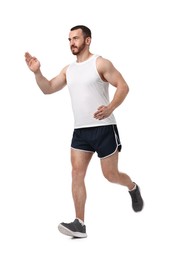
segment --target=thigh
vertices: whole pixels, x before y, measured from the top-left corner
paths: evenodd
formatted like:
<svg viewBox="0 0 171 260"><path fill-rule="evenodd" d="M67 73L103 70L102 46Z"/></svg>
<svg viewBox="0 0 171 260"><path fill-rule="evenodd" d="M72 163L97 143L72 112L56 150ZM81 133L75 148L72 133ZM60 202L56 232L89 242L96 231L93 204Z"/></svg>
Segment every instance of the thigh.
<svg viewBox="0 0 171 260"><path fill-rule="evenodd" d="M85 175L88 165L92 157L93 153L94 152L88 152L82 151L75 149L71 148L71 157L72 171L77 174L80 174Z"/></svg>
<svg viewBox="0 0 171 260"><path fill-rule="evenodd" d="M117 151L113 154L112 155L100 160L101 161L101 165L102 171L104 175L111 174L111 173L113 174L117 174L118 172L118 151Z"/></svg>

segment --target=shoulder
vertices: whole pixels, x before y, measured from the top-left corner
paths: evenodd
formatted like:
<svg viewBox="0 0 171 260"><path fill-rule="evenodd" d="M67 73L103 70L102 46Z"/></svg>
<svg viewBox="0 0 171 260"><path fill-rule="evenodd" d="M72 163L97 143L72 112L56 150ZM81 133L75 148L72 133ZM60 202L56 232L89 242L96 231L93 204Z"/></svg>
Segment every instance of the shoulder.
<svg viewBox="0 0 171 260"><path fill-rule="evenodd" d="M102 57L103 56L98 56L96 62L97 69L99 73L103 73L107 71L115 70L115 68L113 64L110 60L107 59Z"/></svg>
<svg viewBox="0 0 171 260"><path fill-rule="evenodd" d="M60 73L63 74L67 75L66 74L67 70L69 66L68 64L67 66L66 66L62 69Z"/></svg>

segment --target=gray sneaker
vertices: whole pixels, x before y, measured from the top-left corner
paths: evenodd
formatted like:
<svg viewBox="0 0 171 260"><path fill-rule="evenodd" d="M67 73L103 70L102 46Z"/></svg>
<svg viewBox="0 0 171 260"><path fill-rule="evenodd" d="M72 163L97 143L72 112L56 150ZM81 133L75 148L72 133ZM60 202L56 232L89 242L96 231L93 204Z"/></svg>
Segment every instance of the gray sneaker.
<svg viewBox="0 0 171 260"><path fill-rule="evenodd" d="M69 223L65 223L63 222L58 225L58 229L61 233L65 235L70 236L77 238L83 238L87 237L86 230L86 226L81 224L78 219L75 219L73 222Z"/></svg>
<svg viewBox="0 0 171 260"><path fill-rule="evenodd" d="M132 207L135 212L138 212L142 210L144 205L144 203L141 195L140 190L137 184L136 185L136 189L131 191L129 191L130 197L131 195L132 203Z"/></svg>

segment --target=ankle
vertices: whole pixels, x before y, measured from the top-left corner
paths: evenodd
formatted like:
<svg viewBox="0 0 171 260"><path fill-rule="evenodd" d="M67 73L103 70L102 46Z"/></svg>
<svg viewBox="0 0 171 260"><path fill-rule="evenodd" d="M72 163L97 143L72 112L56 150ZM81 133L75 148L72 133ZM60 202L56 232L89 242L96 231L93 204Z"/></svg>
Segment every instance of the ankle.
<svg viewBox="0 0 171 260"><path fill-rule="evenodd" d="M136 189L136 183L133 182L132 185L131 185L128 187L129 191L132 191Z"/></svg>
<svg viewBox="0 0 171 260"><path fill-rule="evenodd" d="M77 217L75 218L78 219L79 222L83 225L84 225L84 221L81 219Z"/></svg>

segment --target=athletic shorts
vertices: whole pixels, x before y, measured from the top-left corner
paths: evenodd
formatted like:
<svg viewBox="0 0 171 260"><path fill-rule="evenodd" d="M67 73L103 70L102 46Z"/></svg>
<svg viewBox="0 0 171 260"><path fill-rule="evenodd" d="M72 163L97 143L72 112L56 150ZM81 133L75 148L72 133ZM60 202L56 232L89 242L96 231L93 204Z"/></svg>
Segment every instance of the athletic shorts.
<svg viewBox="0 0 171 260"><path fill-rule="evenodd" d="M73 135L71 143L71 148L84 151L87 152L93 152L91 153L97 152L99 158L104 158L109 156L113 154L117 151L121 152L121 144L117 127L117 125L104 125L106 126L101 126L84 128L74 129Z"/></svg>

